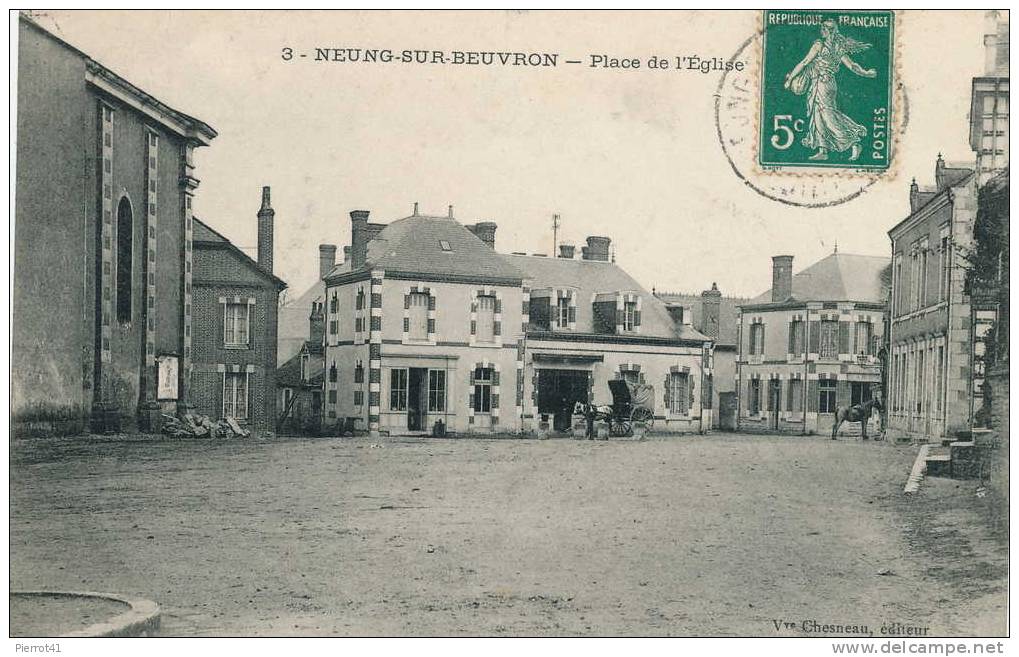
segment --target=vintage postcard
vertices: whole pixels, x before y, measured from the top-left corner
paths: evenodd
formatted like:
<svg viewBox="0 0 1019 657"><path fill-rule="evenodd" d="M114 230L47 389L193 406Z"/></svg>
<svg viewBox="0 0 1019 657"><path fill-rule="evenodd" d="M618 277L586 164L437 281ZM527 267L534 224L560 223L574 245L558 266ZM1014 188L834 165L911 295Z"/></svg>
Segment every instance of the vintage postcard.
<svg viewBox="0 0 1019 657"><path fill-rule="evenodd" d="M179 637L709 637L725 651L725 637L769 638L778 653L1001 653L1008 643L1009 175L1009 11L758 9L732 11L239 11L28 10L11 13L12 209L9 636L17 652L72 652L142 645L82 637L155 636L154 648ZM223 652L223 645L194 641L188 652Z"/></svg>

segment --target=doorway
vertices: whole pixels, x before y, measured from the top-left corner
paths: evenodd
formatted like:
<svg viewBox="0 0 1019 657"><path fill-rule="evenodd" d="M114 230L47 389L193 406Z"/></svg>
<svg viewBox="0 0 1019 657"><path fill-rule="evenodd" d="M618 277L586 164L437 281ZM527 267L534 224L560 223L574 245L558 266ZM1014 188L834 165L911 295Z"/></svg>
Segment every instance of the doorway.
<svg viewBox="0 0 1019 657"><path fill-rule="evenodd" d="M553 429L557 431L566 431L570 429L574 407L577 402L587 403L588 397L589 376L587 371L580 370L540 369L538 380L538 413L553 415Z"/></svg>
<svg viewBox="0 0 1019 657"><path fill-rule="evenodd" d="M779 428L779 419L781 407L781 380L777 379L773 379L769 381L769 408L771 411L769 422L770 428L776 430Z"/></svg>
<svg viewBox="0 0 1019 657"><path fill-rule="evenodd" d="M408 431L424 431L427 424L427 397L428 391L427 387L428 373L428 368L409 368L408 377L408 394L407 398L408 420Z"/></svg>

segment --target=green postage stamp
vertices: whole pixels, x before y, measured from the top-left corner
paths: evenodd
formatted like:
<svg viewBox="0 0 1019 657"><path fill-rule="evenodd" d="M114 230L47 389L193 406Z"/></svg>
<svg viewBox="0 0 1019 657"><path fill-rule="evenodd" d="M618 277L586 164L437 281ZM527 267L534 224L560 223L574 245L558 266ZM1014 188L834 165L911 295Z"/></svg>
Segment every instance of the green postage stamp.
<svg viewBox="0 0 1019 657"><path fill-rule="evenodd" d="M821 167L855 170L883 170L889 168L892 155L892 90L894 70L894 13L889 11L766 10L764 14L763 60L761 72L758 163L764 168Z"/></svg>

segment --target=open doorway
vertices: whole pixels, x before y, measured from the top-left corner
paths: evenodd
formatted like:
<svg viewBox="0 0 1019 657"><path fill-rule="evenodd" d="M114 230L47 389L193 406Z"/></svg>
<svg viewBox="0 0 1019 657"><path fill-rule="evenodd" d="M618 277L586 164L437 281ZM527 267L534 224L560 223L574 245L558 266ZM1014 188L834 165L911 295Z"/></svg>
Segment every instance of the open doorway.
<svg viewBox="0 0 1019 657"><path fill-rule="evenodd" d="M408 417L408 431L424 431L427 426L428 390L427 384L428 378L428 368L409 368L408 379L408 397L407 401Z"/></svg>
<svg viewBox="0 0 1019 657"><path fill-rule="evenodd" d="M579 370L540 369L538 377L538 413L551 415L553 419L553 429L559 431L568 431L571 426L571 418L575 404L579 402L587 403L588 399L588 388L589 376L587 371Z"/></svg>

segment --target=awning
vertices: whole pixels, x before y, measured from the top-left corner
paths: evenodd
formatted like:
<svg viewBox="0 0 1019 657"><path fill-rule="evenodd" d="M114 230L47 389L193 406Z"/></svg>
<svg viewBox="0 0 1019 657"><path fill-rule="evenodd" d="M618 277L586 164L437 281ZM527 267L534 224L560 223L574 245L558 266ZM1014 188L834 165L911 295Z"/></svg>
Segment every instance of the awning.
<svg viewBox="0 0 1019 657"><path fill-rule="evenodd" d="M579 364L599 362L603 362L604 358L603 354L598 354L579 352L532 352L532 360L536 362L567 364Z"/></svg>

